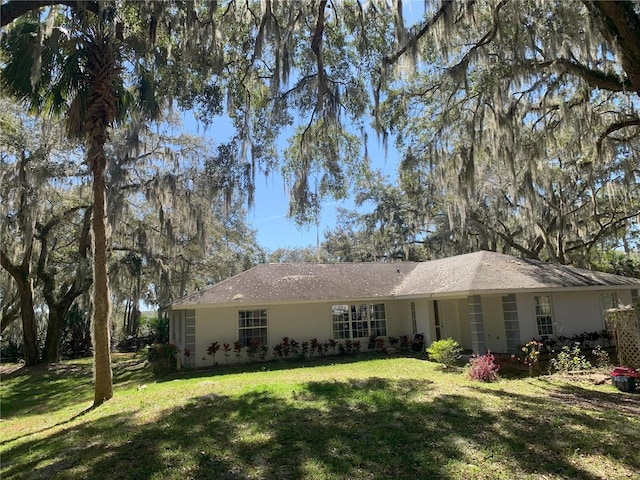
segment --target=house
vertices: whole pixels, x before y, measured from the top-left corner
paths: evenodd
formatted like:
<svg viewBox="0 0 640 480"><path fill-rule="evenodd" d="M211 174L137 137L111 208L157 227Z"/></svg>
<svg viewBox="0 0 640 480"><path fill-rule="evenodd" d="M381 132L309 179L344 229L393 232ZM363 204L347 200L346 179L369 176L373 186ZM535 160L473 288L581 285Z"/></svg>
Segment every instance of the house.
<svg viewBox="0 0 640 480"><path fill-rule="evenodd" d="M182 350L188 347L197 366L207 365L206 349L213 342L248 345L255 341L272 348L286 336L300 342L316 338L320 341L367 340L370 335L385 337L424 333L426 345L438 339L453 337L463 348L477 352L513 352L533 337L568 337L586 332L598 332L605 329L604 311L620 304L635 304L638 300L640 280L616 275L535 261L492 252L483 251L427 262L314 264L262 264L217 284L176 301L170 305L170 340Z"/></svg>

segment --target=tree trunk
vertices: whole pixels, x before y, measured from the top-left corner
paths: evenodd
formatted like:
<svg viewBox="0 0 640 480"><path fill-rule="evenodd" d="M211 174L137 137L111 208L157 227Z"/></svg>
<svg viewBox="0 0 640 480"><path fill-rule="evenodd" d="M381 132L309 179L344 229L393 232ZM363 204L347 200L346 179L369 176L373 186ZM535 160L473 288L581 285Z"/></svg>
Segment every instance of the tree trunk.
<svg viewBox="0 0 640 480"><path fill-rule="evenodd" d="M21 311L23 334L25 361L26 365L34 365L38 363L39 359L37 340L37 333L33 300L33 287L31 279L26 278L19 282L18 281L20 296Z"/></svg>
<svg viewBox="0 0 640 480"><path fill-rule="evenodd" d="M32 251L32 246L30 246L25 253L23 261L21 265L14 265L4 251L0 250L0 263L5 270L13 277L17 285L18 289L20 309L20 315L22 319L23 337L25 360L26 365L34 365L38 363L39 359L39 355L37 341L37 333L33 297L33 285L30 276L30 262Z"/></svg>
<svg viewBox="0 0 640 480"><path fill-rule="evenodd" d="M68 210L61 216L50 220L46 225L42 227L38 236L41 242L40 256L38 261L37 274L41 281L43 294L49 310L49 316L46 339L42 357L43 362L50 363L58 362L60 358L60 344L68 313L75 299L89 289L90 282L87 278L85 263L88 255L91 225L91 207L85 209L83 224L79 240L78 251L79 259L73 284L59 297L56 293L57 287L55 277L55 271L47 268L49 252L49 238L51 229L64 217L73 213L82 207L75 207Z"/></svg>
<svg viewBox="0 0 640 480"><path fill-rule="evenodd" d="M60 302L55 305L49 305L49 311L47 331L45 343L42 354L42 360L46 363L57 363L60 359L60 346L62 334L65 326L66 317L73 303L73 300Z"/></svg>
<svg viewBox="0 0 640 480"><path fill-rule="evenodd" d="M637 6L631 1L593 1L594 8L587 1L587 7L593 12L599 12L602 20L600 29L604 37L610 42L613 49L619 54L621 63L633 90L640 95L640 16L636 11Z"/></svg>
<svg viewBox="0 0 640 480"><path fill-rule="evenodd" d="M94 203L93 220L94 260L93 264L94 274L94 303L92 323L92 327L94 354L94 379L95 383L94 400L94 408L113 397L112 373L110 359L110 304L107 268L107 223L105 191L106 193L105 176L106 159L104 152L104 142L98 145L92 145L89 150L89 156L93 174L93 189Z"/></svg>

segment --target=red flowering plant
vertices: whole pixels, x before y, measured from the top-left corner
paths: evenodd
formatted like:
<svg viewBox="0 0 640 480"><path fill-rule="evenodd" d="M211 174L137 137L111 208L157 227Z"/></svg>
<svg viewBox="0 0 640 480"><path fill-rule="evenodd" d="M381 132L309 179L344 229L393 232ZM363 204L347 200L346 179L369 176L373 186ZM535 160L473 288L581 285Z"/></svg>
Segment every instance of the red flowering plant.
<svg viewBox="0 0 640 480"><path fill-rule="evenodd" d="M237 358L239 359L242 354L243 347L240 341L235 341L234 344L233 348L235 352Z"/></svg>
<svg viewBox="0 0 640 480"><path fill-rule="evenodd" d="M473 355L470 360L470 365L468 373L471 378L478 381L489 382L497 381L498 377L498 372L500 369L500 365L495 363L495 356L489 351L484 355Z"/></svg>
<svg viewBox="0 0 640 480"><path fill-rule="evenodd" d="M224 343L223 346L223 350L225 357L227 365L229 361L230 350L231 352L231 347L229 343Z"/></svg>
<svg viewBox="0 0 640 480"><path fill-rule="evenodd" d="M311 355L312 357L317 350L320 355L322 346L318 341L317 338L314 338L310 340L310 357Z"/></svg>
<svg viewBox="0 0 640 480"><path fill-rule="evenodd" d="M247 350L247 354L251 362L255 362L256 361L256 357L259 353L260 349L260 342L256 340L250 342L248 347Z"/></svg>
<svg viewBox="0 0 640 480"><path fill-rule="evenodd" d="M185 364L188 367L190 364L190 358L191 352L189 348L184 348L183 353Z"/></svg>
<svg viewBox="0 0 640 480"><path fill-rule="evenodd" d="M207 349L207 354L212 356L213 360L213 363L214 367L216 363L215 361L215 357L218 350L219 352L220 346L218 342L212 342L212 343Z"/></svg>

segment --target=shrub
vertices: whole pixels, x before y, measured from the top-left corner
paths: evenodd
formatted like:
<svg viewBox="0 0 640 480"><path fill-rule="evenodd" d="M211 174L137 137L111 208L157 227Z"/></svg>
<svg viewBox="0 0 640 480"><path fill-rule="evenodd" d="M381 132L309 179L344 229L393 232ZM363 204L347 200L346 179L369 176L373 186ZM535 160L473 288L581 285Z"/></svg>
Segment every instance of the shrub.
<svg viewBox="0 0 640 480"><path fill-rule="evenodd" d="M256 358L259 354L261 350L260 347L260 342L256 340L250 342L247 348L247 355L250 362L255 362Z"/></svg>
<svg viewBox="0 0 640 480"><path fill-rule="evenodd" d="M233 346L233 350L235 351L236 358L239 359L241 358L243 347L240 341L235 341Z"/></svg>
<svg viewBox="0 0 640 480"><path fill-rule="evenodd" d="M470 367L468 372L471 378L474 380L486 382L492 382L498 379L498 372L500 368L500 365L495 363L495 356L489 351L484 355L473 355L470 360Z"/></svg>
<svg viewBox="0 0 640 480"><path fill-rule="evenodd" d="M412 343L412 350L416 352L422 352L424 348L424 334L415 334Z"/></svg>
<svg viewBox="0 0 640 480"><path fill-rule="evenodd" d="M147 358L151 366L154 373L159 374L169 373L176 371L177 365L177 360L178 348L173 344L156 343L148 347L147 354Z"/></svg>
<svg viewBox="0 0 640 480"><path fill-rule="evenodd" d="M454 365L459 359L462 351L458 343L451 338L435 341L431 345L426 351L429 355L429 359L442 364L447 368Z"/></svg>
<svg viewBox="0 0 640 480"><path fill-rule="evenodd" d="M564 372L584 370L588 370L594 368L591 364L581 352L580 343L576 342L573 347L566 346L565 345L555 358L551 359L549 363L549 368L550 372Z"/></svg>
<svg viewBox="0 0 640 480"><path fill-rule="evenodd" d="M521 348L524 353L524 364L527 365L531 372L533 368L538 366L539 357L543 344L535 339L532 339Z"/></svg>
<svg viewBox="0 0 640 480"><path fill-rule="evenodd" d="M288 337L283 337L281 342L273 347L273 353L274 357L287 358L298 353L298 342Z"/></svg>
<svg viewBox="0 0 640 480"><path fill-rule="evenodd" d="M608 352L603 349L601 345L596 345L592 353L595 358L596 368L607 368L611 367L611 362L610 357Z"/></svg>
<svg viewBox="0 0 640 480"><path fill-rule="evenodd" d="M209 347L207 349L207 354L213 357L213 363L214 367L216 365L215 358L217 352L219 351L220 347L219 343L216 341L211 343Z"/></svg>

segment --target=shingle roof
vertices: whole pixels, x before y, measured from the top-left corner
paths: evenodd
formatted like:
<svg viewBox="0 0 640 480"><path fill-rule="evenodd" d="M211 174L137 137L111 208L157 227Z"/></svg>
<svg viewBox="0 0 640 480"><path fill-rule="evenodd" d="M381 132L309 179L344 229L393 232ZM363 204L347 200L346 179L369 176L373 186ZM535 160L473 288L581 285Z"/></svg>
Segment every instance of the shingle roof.
<svg viewBox="0 0 640 480"><path fill-rule="evenodd" d="M390 297L393 289L418 265L412 262L400 263L355 263L321 264L299 263L262 264L224 281L188 296L173 303L174 306L200 304L249 303L338 299Z"/></svg>
<svg viewBox="0 0 640 480"><path fill-rule="evenodd" d="M632 278L527 259L523 259L493 252L482 251L418 264L411 274L395 291L396 295L436 294L453 293L506 292L516 290L570 289L574 288L619 286L640 287L640 279Z"/></svg>
<svg viewBox="0 0 640 480"><path fill-rule="evenodd" d="M497 253L484 251L426 262L315 264L304 263L262 264L224 281L176 301L171 305L180 306L207 304L247 304L323 300L389 298L399 296L430 295L444 295L510 292L518 290L536 290L626 286L630 288L640 288L640 279L631 278L593 271L523 259Z"/></svg>

